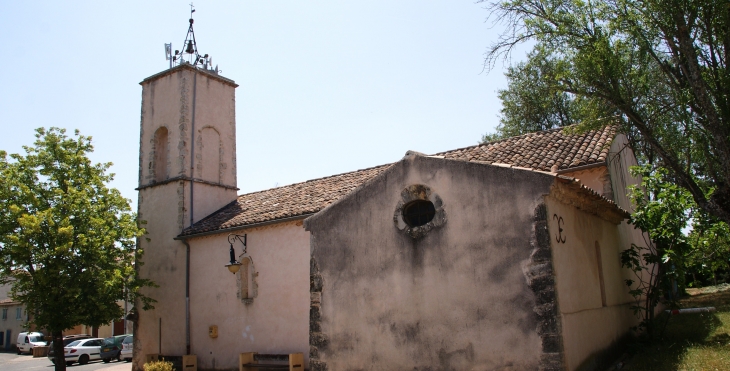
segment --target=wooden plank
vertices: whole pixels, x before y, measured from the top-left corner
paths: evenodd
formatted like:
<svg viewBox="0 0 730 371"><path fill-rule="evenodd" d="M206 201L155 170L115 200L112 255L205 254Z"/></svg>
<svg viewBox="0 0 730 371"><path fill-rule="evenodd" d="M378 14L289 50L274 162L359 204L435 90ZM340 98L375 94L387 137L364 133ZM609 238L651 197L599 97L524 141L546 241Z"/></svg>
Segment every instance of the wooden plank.
<svg viewBox="0 0 730 371"><path fill-rule="evenodd" d="M304 369L303 367L304 363L303 353L292 353L294 354L289 354L289 370L292 371L300 371Z"/></svg>
<svg viewBox="0 0 730 371"><path fill-rule="evenodd" d="M239 371L279 370L300 371L304 371L304 360L303 353L281 354L260 354L253 352L241 353L239 356ZM272 363L260 363L259 360L278 361L287 363L280 363L276 364Z"/></svg>
<svg viewBox="0 0 730 371"><path fill-rule="evenodd" d="M254 364L258 363L255 359L256 352L249 352L247 353L241 353L239 356L239 371L248 371L252 370L252 368L246 365ZM253 371L258 371L257 369L253 369Z"/></svg>
<svg viewBox="0 0 730 371"><path fill-rule="evenodd" d="M197 356L195 355L183 355L182 358L182 363L183 371L197 371Z"/></svg>

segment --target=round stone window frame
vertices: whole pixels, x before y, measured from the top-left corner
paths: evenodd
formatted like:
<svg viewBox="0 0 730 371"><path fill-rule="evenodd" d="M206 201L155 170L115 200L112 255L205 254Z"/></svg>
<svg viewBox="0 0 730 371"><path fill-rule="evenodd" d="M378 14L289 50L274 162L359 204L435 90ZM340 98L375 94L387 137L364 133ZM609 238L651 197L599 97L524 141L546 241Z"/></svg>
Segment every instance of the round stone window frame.
<svg viewBox="0 0 730 371"><path fill-rule="evenodd" d="M443 201L440 196L429 187L422 184L414 184L404 188L401 192L400 199L395 209L393 220L396 227L412 238L417 239L423 237L435 228L440 227L446 223L446 215ZM435 213L433 219L424 225L411 227L407 224L403 218L403 211L405 206L417 200L429 201L434 205Z"/></svg>

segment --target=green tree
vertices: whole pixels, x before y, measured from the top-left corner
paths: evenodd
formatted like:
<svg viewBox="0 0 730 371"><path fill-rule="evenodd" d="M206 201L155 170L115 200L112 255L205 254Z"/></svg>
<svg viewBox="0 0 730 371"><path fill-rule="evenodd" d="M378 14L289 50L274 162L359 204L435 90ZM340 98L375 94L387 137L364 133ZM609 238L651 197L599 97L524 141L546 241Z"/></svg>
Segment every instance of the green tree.
<svg viewBox="0 0 730 371"><path fill-rule="evenodd" d="M728 281L727 273L730 273L730 229L727 224L713 217L708 215L700 210L696 210L693 214L692 230L689 234L689 241L693 247L688 262L688 272L692 277L692 284L701 284L697 278L698 275L715 285L719 283L718 278L718 274L725 274L720 276L720 281Z"/></svg>
<svg viewBox="0 0 730 371"><path fill-rule="evenodd" d="M35 146L24 146L25 155L0 153L0 283L12 284L11 296L25 305L33 324L50 332L54 340L55 370L66 370L61 332L79 325L99 326L124 316L124 311L116 302L123 300L134 302L138 297L146 310L153 300L138 293L141 287L153 285L150 281L137 278L134 262L140 258L142 251L136 248L136 240L143 232L129 206L129 200L122 197L118 190L107 188L106 183L112 181L114 175L106 173L112 163L92 164L87 155L93 151L91 139L76 132L73 138L68 137L63 129L54 128L48 129L37 129Z"/></svg>
<svg viewBox="0 0 730 371"><path fill-rule="evenodd" d="M686 190L666 180L668 173L665 169L653 169L649 165L642 167L633 167L631 170L634 175L643 177L640 186L631 186L630 198L635 206L635 211L631 216L629 223L645 232L645 246L633 244L621 253L622 265L632 270L636 278L625 280L637 302L630 308L642 318L641 327L645 328L650 338L654 333L654 309L662 298L667 297L672 301L676 299L677 288L683 285L688 260L692 252L692 247L683 231L687 227L690 217L689 211L693 205L693 200Z"/></svg>
<svg viewBox="0 0 730 371"><path fill-rule="evenodd" d="M550 61L550 72L538 75L553 94L566 94L579 104L582 126L588 129L606 124L608 120L618 125L634 142L634 148L642 160L668 170L668 179L688 191L700 209L726 223L730 223L730 76L727 64L730 59L730 3L724 0L608 0L604 1L566 0L489 0L492 14L498 21L506 23L507 31L489 48L486 61L488 67L509 54L514 46L527 40L536 43L526 66L530 66L534 59Z"/></svg>
<svg viewBox="0 0 730 371"><path fill-rule="evenodd" d="M497 127L495 132L486 134L482 138L482 143L485 143L515 136L582 123L592 119L595 115L589 115L591 107L587 105L588 101L574 94L563 91L554 83L557 79L556 74L561 70L560 61L552 58L537 49L528 55L527 61L509 67L505 75L508 80L508 88L497 92L503 105L500 111L500 123ZM614 117L617 113L609 107L604 107L599 117Z"/></svg>

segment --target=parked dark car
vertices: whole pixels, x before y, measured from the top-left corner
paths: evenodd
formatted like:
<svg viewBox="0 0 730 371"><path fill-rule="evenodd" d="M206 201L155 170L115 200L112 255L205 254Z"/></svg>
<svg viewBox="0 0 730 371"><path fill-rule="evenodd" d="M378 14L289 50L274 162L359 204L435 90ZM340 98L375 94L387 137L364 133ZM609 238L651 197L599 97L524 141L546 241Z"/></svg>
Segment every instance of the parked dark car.
<svg viewBox="0 0 730 371"><path fill-rule="evenodd" d="M107 338L104 339L104 344L102 345L100 358L106 363L109 363L112 359L116 359L117 361L121 361L121 357L122 343L126 337L130 336L130 334L123 335L119 335Z"/></svg>
<svg viewBox="0 0 730 371"><path fill-rule="evenodd" d="M68 335L63 337L63 345L64 347L68 345L70 343L77 340L92 338L91 337L90 335L83 334L79 334L77 335ZM54 359L55 355L53 347L53 343L51 340L49 343L49 348L48 357L55 365L55 363Z"/></svg>

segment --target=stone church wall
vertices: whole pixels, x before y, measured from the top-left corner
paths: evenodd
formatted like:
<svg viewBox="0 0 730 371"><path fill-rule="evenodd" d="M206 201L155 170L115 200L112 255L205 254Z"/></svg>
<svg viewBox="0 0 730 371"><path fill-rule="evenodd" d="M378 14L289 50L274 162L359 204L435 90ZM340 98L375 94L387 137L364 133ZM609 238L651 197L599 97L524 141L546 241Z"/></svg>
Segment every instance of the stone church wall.
<svg viewBox="0 0 730 371"><path fill-rule="evenodd" d="M555 177L534 172L421 156L410 156L345 198L305 221L305 226L311 233L311 273L312 307L310 314L312 370L379 370L560 369L562 358L549 248L545 237L538 241L538 234L546 235L544 197ZM399 207L415 197L424 197L433 201L437 209L433 224L409 229L399 221Z"/></svg>

